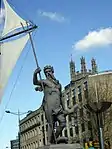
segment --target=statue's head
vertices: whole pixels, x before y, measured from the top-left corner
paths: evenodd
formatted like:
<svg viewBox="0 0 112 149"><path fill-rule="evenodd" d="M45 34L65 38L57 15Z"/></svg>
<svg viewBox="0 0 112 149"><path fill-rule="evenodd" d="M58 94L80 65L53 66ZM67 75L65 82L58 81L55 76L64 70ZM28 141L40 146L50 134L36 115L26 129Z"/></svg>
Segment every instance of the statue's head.
<svg viewBox="0 0 112 149"><path fill-rule="evenodd" d="M46 77L50 77L49 76L53 78L54 78L54 77L53 73L54 75L54 70L52 66L48 65L47 64L44 68L44 72Z"/></svg>
<svg viewBox="0 0 112 149"><path fill-rule="evenodd" d="M49 72L49 71L53 73L54 73L54 70L52 66L48 65L47 64L44 68L44 73Z"/></svg>

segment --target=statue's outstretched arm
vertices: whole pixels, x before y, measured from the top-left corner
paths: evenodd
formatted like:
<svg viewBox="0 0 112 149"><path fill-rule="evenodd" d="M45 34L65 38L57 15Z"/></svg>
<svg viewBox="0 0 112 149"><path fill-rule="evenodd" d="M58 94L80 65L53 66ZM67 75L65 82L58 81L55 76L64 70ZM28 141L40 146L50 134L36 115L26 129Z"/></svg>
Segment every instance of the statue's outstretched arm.
<svg viewBox="0 0 112 149"><path fill-rule="evenodd" d="M38 85L41 86L41 80L38 80L37 74L41 72L40 66L39 68L38 68L34 71L33 78L33 83L34 85Z"/></svg>

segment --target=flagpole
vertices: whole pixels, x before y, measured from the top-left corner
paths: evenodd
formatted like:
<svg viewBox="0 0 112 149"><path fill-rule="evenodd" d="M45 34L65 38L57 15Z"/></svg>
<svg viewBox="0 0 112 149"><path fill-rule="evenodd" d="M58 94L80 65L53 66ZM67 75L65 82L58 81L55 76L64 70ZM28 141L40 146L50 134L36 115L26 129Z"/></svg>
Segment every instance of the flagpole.
<svg viewBox="0 0 112 149"><path fill-rule="evenodd" d="M39 66L36 54L35 49L32 38L31 33L32 30L29 30L28 32L30 41L31 43L32 48L35 60L37 68L39 68ZM40 80L42 80L41 73L39 71L39 76ZM25 30L23 24L21 22L21 25L23 29L24 32ZM35 29L39 26L34 25L34 26L31 27ZM44 88L43 83L41 83L43 91L44 91ZM27 28L28 28L28 22L26 22ZM36 28L33 27L37 26L36 27ZM27 29L27 30L28 30L29 29Z"/></svg>
<svg viewBox="0 0 112 149"><path fill-rule="evenodd" d="M29 32L29 36L32 47L33 52L36 64L37 68L39 68L39 66L36 54L33 42L31 34L31 32ZM41 81L42 79L40 72L39 71L39 77ZM42 85L41 83L42 87L42 88L44 92L43 82Z"/></svg>

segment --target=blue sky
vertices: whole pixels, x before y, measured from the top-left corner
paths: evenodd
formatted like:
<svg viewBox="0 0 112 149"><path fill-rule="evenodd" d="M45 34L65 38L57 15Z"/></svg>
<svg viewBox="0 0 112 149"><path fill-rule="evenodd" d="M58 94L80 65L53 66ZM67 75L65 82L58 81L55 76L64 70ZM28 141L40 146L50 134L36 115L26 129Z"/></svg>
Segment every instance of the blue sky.
<svg viewBox="0 0 112 149"><path fill-rule="evenodd" d="M68 84L70 80L69 71L69 62L71 58L71 54L76 63L76 69L80 71L80 57L85 56L87 64L87 68L90 69L90 61L93 56L97 61L99 71L110 69L112 69L112 63L111 59L112 53L112 30L111 26L112 22L111 16L112 12L112 1L110 0L106 1L102 0L97 1L97 0L92 1L88 0L60 0L46 0L35 0L31 1L27 0L21 0L17 1L13 0L8 0L9 3L14 7L18 14L22 16L25 19L29 19L39 26L39 27L34 34L36 35L33 37L37 55L40 67L43 68L46 64L50 64L54 66L56 76L60 81L62 83L63 87ZM36 66L30 45L28 44L24 50L21 56L18 61L16 66L5 90L5 92L0 108L0 149L5 149L6 146L10 146L10 140L16 138L18 127L17 123L18 123L16 116L4 113L4 108L9 109L15 112L19 109L21 112L25 112L29 110L34 110L41 105L42 97L43 94L35 92L34 87L32 83L32 76ZM17 77L17 76L23 64L23 68L13 92L10 99L10 95ZM0 23L2 24L3 15L0 15ZM28 50L29 50L27 57L25 59L25 56Z"/></svg>

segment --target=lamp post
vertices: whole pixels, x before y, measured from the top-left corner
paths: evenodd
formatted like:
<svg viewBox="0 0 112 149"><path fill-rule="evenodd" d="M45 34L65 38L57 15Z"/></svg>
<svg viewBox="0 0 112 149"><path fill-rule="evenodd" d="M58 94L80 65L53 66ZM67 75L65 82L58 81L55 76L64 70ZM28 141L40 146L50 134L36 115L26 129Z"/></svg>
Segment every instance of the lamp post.
<svg viewBox="0 0 112 149"><path fill-rule="evenodd" d="M18 112L13 112L8 110L4 111L9 114L10 114L18 116L18 124L19 128L18 135L19 149L21 149L20 138L20 116L26 114L31 113L29 112L33 112L29 110L30 111L24 112L20 112L18 109Z"/></svg>
<svg viewBox="0 0 112 149"><path fill-rule="evenodd" d="M103 126L102 117L102 113L105 111L111 106L112 102L91 102L93 103L86 104L84 107L86 108L91 112L95 113L97 118L97 123L98 133L99 141L100 149L104 149L104 145L103 132Z"/></svg>

